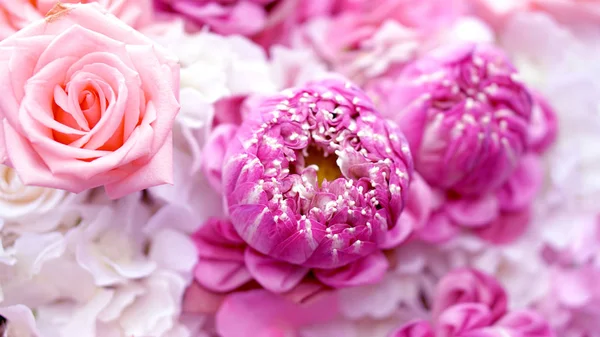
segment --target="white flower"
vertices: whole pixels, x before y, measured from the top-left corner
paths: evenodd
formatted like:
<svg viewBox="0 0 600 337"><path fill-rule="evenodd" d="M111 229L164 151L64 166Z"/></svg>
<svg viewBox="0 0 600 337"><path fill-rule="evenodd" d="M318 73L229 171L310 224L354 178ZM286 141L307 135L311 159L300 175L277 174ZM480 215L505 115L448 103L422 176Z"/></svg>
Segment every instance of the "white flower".
<svg viewBox="0 0 600 337"><path fill-rule="evenodd" d="M175 273L163 270L154 272L146 278L109 288L98 288L92 298L87 302L80 303L74 302L56 303L38 308L38 324L44 336L53 337L120 337L127 336L178 337L188 337L187 329L178 322L181 305L181 299L187 283L182 277Z"/></svg>
<svg viewBox="0 0 600 337"><path fill-rule="evenodd" d="M21 305L14 305L16 306L0 307L0 316L4 317L7 320L5 330L0 326L0 335L10 337L42 337L36 326L35 319L31 310L25 306Z"/></svg>
<svg viewBox="0 0 600 337"><path fill-rule="evenodd" d="M270 69L271 77L278 90L282 90L291 87L301 85L309 81L316 80L327 74L326 66L308 49L300 48L288 48L280 45L276 45L271 48Z"/></svg>
<svg viewBox="0 0 600 337"><path fill-rule="evenodd" d="M175 147L174 152L174 185L164 185L151 188L149 190L153 196L169 205L163 207L157 216L162 212L167 212L175 214L178 218L173 222L187 226L186 228L178 227L181 231L192 234L209 216L224 216L225 212L222 197L218 192L211 188L204 175L200 172L192 174L190 169L193 165L193 159Z"/></svg>
<svg viewBox="0 0 600 337"><path fill-rule="evenodd" d="M114 205L105 206L91 212L96 214L84 218L80 225L70 230L66 235L69 248L79 265L90 273L93 277L97 286L107 286L124 283L130 279L137 279L147 276L156 268L156 264L145 256L145 249L146 239L142 232L143 227L150 217L150 211L142 202L139 194L135 194L128 197L121 199Z"/></svg>
<svg viewBox="0 0 600 337"><path fill-rule="evenodd" d="M51 231L56 228L64 218L65 214L68 210L67 206L75 200L75 195L62 190L35 186L27 186L23 184L17 175L15 170L5 165L0 165L0 219L4 220L4 233L43 232Z"/></svg>
<svg viewBox="0 0 600 337"><path fill-rule="evenodd" d="M75 261L65 254L66 244L64 237L58 232L44 234L28 233L19 237L9 250L12 259L12 264L0 264L0 293L4 294L4 298L0 297L0 302L5 305L23 304L33 308L60 299L86 300L93 290L93 284L91 278ZM66 280L77 280L77 282L66 282Z"/></svg>

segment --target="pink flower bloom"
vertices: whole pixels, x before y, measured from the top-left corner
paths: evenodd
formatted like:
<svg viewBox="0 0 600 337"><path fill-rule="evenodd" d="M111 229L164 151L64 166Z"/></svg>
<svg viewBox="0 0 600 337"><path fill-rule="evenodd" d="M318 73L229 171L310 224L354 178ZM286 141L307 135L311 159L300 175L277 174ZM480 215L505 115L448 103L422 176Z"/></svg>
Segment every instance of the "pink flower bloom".
<svg viewBox="0 0 600 337"><path fill-rule="evenodd" d="M503 53L487 45L464 44L439 49L406 68L398 84L397 106L404 108L395 115L390 110L389 115L400 122L415 156L415 168L431 184L463 194L478 194L495 189L502 185L517 167L520 158L527 149L528 129L532 108L532 99L524 85L514 80L516 71Z"/></svg>
<svg viewBox="0 0 600 337"><path fill-rule="evenodd" d="M439 317L442 312L448 308L457 304L464 303L480 303L485 305L490 310L493 320L497 320L504 315L507 309L507 297L501 285L492 277L476 270L466 269L456 269L449 273L438 283L436 296L433 309L433 317Z"/></svg>
<svg viewBox="0 0 600 337"><path fill-rule="evenodd" d="M286 90L281 94L266 99L242 125L228 151L223 174L223 182L231 218L234 226L245 242L262 254L278 260L309 268L335 268L344 267L376 252L388 233L395 225L403 208L412 171L410 152L402 134L375 111L372 103L363 92L351 84L338 80L325 80L308 84L304 87Z"/></svg>
<svg viewBox="0 0 600 337"><path fill-rule="evenodd" d="M264 100L239 127L235 137L231 133L235 127L224 124L217 127L214 142L218 150L212 149L214 157L219 157L226 143L229 147L222 166L220 158L204 163L216 186L224 191L229 211L230 221L211 220L202 227L194 237L200 254L195 276L199 284L214 292L230 292L255 282L267 289L301 302L328 289L375 283L383 277L389 263L380 250L397 246L405 240L415 227L422 226L428 210L418 202L428 197L427 193L418 193L409 205L408 216L401 217L412 172L412 163L407 144L398 129L379 115L363 92L351 84L340 80L329 79L288 90ZM221 179L220 166L224 167Z"/></svg>
<svg viewBox="0 0 600 337"><path fill-rule="evenodd" d="M506 303L506 294L500 285L491 277L472 269L462 269L453 271L444 276L438 285L434 302L434 314L430 322L421 320L409 322L391 335L395 337L502 337L506 336L515 337L550 337L554 336L547 322L537 313L530 311L521 311L507 312Z"/></svg>
<svg viewBox="0 0 600 337"><path fill-rule="evenodd" d="M57 4L57 0L38 0L34 1L24 0L0 0L0 40L5 38L35 21L42 19ZM137 29L150 23L152 12L151 0L89 0L85 1L75 0L63 0L59 2L64 4L91 3L98 3L108 11L116 16L127 24Z"/></svg>
<svg viewBox="0 0 600 337"><path fill-rule="evenodd" d="M225 0L154 0L156 7L160 10L167 12L175 13L183 16L198 28L208 26L217 33L230 35L231 34L252 35L262 30L265 24L267 17L267 13L266 6L275 1L273 0L237 0L233 1Z"/></svg>
<svg viewBox="0 0 600 337"><path fill-rule="evenodd" d="M117 198L138 190L172 181L172 124L178 111L179 67L176 60L166 51L144 36L110 15L97 4L82 5L57 5L45 20L39 20L0 43L4 55L0 67L0 86L6 94L0 104L0 116L4 126L0 136L0 152L7 155L0 160L13 165L24 184L64 189L74 193L104 185L110 197Z"/></svg>
<svg viewBox="0 0 600 337"><path fill-rule="evenodd" d="M396 120L406 135L415 159L415 169L437 193L434 212L424 233L426 239L436 241L452 237L458 226L476 229L482 236L497 242L511 241L522 233L528 221L528 210L541 182L541 170L535 150L542 150L550 144L556 132L554 116L548 105L540 100L540 109L533 111L534 101L527 88L516 79L517 73L504 54L491 46L467 43L440 48L405 68L400 77L393 84L381 82L377 96L387 100L382 104L384 114Z"/></svg>

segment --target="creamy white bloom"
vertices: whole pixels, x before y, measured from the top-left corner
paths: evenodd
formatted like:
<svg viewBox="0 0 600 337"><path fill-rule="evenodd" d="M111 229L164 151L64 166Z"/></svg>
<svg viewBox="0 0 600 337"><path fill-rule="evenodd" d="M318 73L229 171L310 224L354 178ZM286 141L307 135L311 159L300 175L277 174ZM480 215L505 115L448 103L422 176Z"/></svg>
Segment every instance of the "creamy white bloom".
<svg viewBox="0 0 600 337"><path fill-rule="evenodd" d="M2 305L10 305L23 304L32 308L50 303L59 299L86 300L94 290L92 279L87 272L78 265L75 260L66 254L66 242L62 234L55 232L42 234L30 233L24 234L17 239L8 251L13 263L5 264L0 264L0 288L4 296L0 298ZM65 282L65 280L77 280L77 282Z"/></svg>
<svg viewBox="0 0 600 337"><path fill-rule="evenodd" d="M37 308L40 330L47 336L74 337L120 337L127 336L188 337L187 329L178 322L181 305L181 299L187 283L179 274L163 270L152 273L149 277L137 281L132 281L112 288L98 288L88 302L71 302L57 303Z"/></svg>
<svg viewBox="0 0 600 337"><path fill-rule="evenodd" d="M34 315L30 309L22 305L16 305L14 306L0 307L0 316L4 317L7 321L7 324L4 336L11 337L42 337L36 326Z"/></svg>
<svg viewBox="0 0 600 337"><path fill-rule="evenodd" d="M54 229L61 224L67 215L69 205L75 201L76 195L57 189L33 186L27 186L23 184L17 175L15 170L5 165L0 165L0 217L5 223L4 228L4 232L18 233L29 232L46 232Z"/></svg>
<svg viewBox="0 0 600 337"><path fill-rule="evenodd" d="M101 207L97 210L90 210L89 218L85 218L80 225L69 231L66 235L69 250L74 256L79 265L90 273L93 277L97 286L108 286L125 283L130 279L138 279L149 275L156 267L156 263L148 259L145 254L146 239L142 232L143 227L150 217L150 210L142 202L139 194L135 194L120 200L112 205Z"/></svg>

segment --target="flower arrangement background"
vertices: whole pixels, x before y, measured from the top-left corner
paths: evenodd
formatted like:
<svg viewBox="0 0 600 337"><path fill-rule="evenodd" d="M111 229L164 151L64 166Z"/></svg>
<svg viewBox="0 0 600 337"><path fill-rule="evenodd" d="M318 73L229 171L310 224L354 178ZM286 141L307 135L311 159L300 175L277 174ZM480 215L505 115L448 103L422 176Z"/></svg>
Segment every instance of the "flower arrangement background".
<svg viewBox="0 0 600 337"><path fill-rule="evenodd" d="M600 337L600 2L591 0L269 0L0 0L0 291L0 337L486 337Z"/></svg>

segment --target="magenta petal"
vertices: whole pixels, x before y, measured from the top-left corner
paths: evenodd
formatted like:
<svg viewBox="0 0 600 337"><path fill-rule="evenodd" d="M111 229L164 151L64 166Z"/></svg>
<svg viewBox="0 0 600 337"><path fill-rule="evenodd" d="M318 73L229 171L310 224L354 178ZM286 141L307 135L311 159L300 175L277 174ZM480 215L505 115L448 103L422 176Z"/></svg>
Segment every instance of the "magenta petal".
<svg viewBox="0 0 600 337"><path fill-rule="evenodd" d="M243 256L246 245L237 234L233 228L230 222L216 219L211 219L206 223L192 237L198 250L199 260L195 268L194 273L195 279L201 284L208 289L219 292L225 292L233 290L242 285L250 281L252 278L245 266Z"/></svg>
<svg viewBox="0 0 600 337"><path fill-rule="evenodd" d="M436 299L433 308L433 315L434 319L440 316L441 313L448 308L461 303L477 303L484 304L490 311L492 320L496 320L505 314L507 310L507 297L505 292L501 285L495 279L488 275L473 269L456 269L444 276L437 286L436 293Z"/></svg>
<svg viewBox="0 0 600 337"><path fill-rule="evenodd" d="M496 218L499 214L499 206L497 198L494 194L489 193L480 197L472 198L463 198L456 200L448 200L444 210L457 226L471 227L479 227L484 226Z"/></svg>
<svg viewBox="0 0 600 337"><path fill-rule="evenodd" d="M300 327L329 321L337 315L336 299L332 297L324 297L314 302L306 304L297 304L277 295L264 290L254 290L252 291L235 293L228 296L221 307L216 316L216 329L219 336L226 337L237 337L250 335L254 337L264 337L271 336L275 330L285 332L285 337Z"/></svg>
<svg viewBox="0 0 600 337"><path fill-rule="evenodd" d="M253 279L243 262L233 261L225 261L200 259L197 264L194 270L194 277L203 286L210 290L220 292L226 292L234 290Z"/></svg>
<svg viewBox="0 0 600 337"><path fill-rule="evenodd" d="M273 292L280 293L289 291L297 285L304 277L308 273L309 269L301 266L295 265L282 261L277 261L250 248L245 251L245 260L247 268L257 282L261 284L265 288Z"/></svg>
<svg viewBox="0 0 600 337"><path fill-rule="evenodd" d="M547 150L552 143L556 140L558 129L558 122L557 117L552 108L542 95L534 93L535 103L532 113L532 119L529 133L530 137L529 139L532 150L538 153L542 153Z"/></svg>
<svg viewBox="0 0 600 337"><path fill-rule="evenodd" d="M254 248L263 253L268 253L276 246L277 242L273 237L271 230L274 224L273 215L267 207L258 204L256 205L241 205L230 207L230 217L237 220L237 223L247 225L245 226L236 226L236 229L240 236Z"/></svg>
<svg viewBox="0 0 600 337"><path fill-rule="evenodd" d="M192 284L187 288L183 297L182 310L184 313L205 314L212 314L216 313L222 302L225 296L226 295L214 293L201 286L198 282L192 282Z"/></svg>
<svg viewBox="0 0 600 337"><path fill-rule="evenodd" d="M450 220L447 214L443 211L438 211L431 215L426 224L422 229L417 232L418 238L425 241L433 243L439 243L444 242L448 240L457 235L458 231L458 227L454 226Z"/></svg>
<svg viewBox="0 0 600 337"><path fill-rule="evenodd" d="M548 322L541 316L535 312L527 310L522 310L518 311L513 311L502 318L496 325L505 328L513 333L517 336L530 337L554 337L554 334Z"/></svg>
<svg viewBox="0 0 600 337"><path fill-rule="evenodd" d="M497 244L505 244L514 241L524 233L530 220L530 214L529 210L518 212L504 212L497 218L487 226L476 230L475 231L479 236L488 241Z"/></svg>
<svg viewBox="0 0 600 337"><path fill-rule="evenodd" d="M437 322L436 337L456 337L460 336L464 333L473 330L489 326L492 322L492 316L490 311L485 305L476 303L464 303L450 307L441 314Z"/></svg>
<svg viewBox="0 0 600 337"><path fill-rule="evenodd" d="M424 227L429 219L433 209L434 193L427 183L417 174L415 173L409 187L409 193L406 205L399 219L394 227L386 233L385 240L380 246L385 249L394 248L407 239L407 237L415 231Z"/></svg>
<svg viewBox="0 0 600 337"><path fill-rule="evenodd" d="M230 124L223 124L218 126L211 131L210 136L203 149L202 156L202 170L207 178L211 186L217 191L223 192L222 179L223 163L227 146L234 138L238 126Z"/></svg>
<svg viewBox="0 0 600 337"><path fill-rule="evenodd" d="M497 194L500 202L501 209L507 211L516 211L525 209L531 204L539 190L542 183L543 171L540 160L536 155L531 154L522 158L520 164L513 174L500 190Z"/></svg>
<svg viewBox="0 0 600 337"><path fill-rule="evenodd" d="M412 322L406 324L398 330L392 333L389 337L436 337L431 326L429 322L423 321L416 321Z"/></svg>
<svg viewBox="0 0 600 337"><path fill-rule="evenodd" d="M316 301L325 296L328 296L332 294L332 288L328 287L314 278L306 277L295 287L291 291L281 294L285 298L294 302L295 303L303 304Z"/></svg>
<svg viewBox="0 0 600 337"><path fill-rule="evenodd" d="M314 272L316 278L325 284L331 287L338 288L362 285L378 283L382 278L389 267L389 264L384 254L378 251L346 266L334 269L315 269Z"/></svg>

